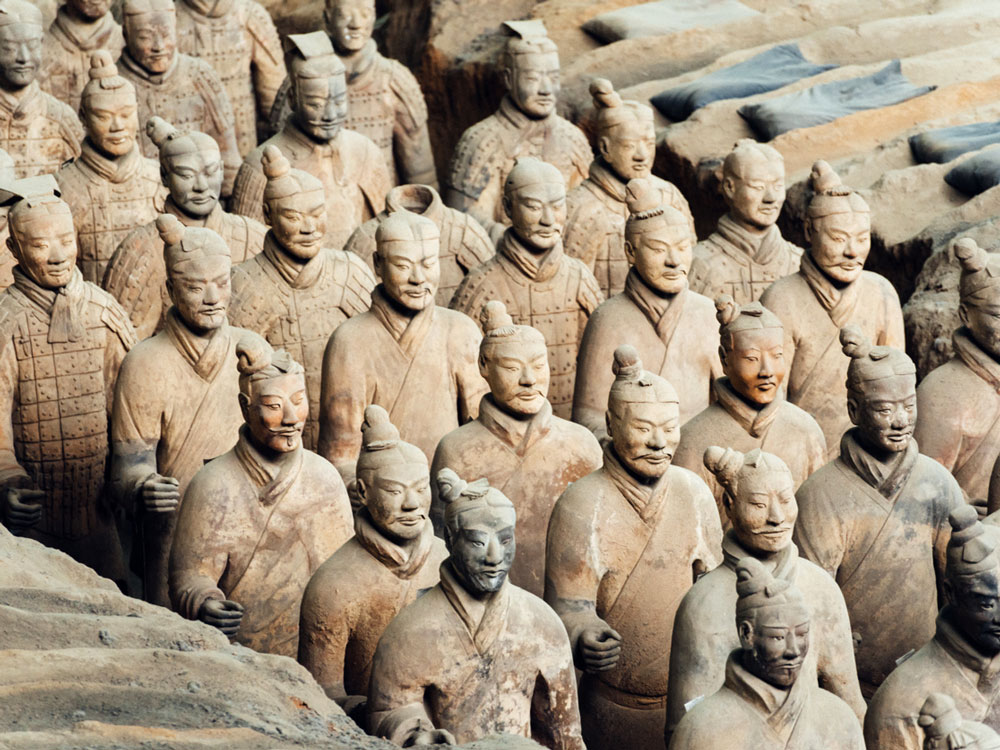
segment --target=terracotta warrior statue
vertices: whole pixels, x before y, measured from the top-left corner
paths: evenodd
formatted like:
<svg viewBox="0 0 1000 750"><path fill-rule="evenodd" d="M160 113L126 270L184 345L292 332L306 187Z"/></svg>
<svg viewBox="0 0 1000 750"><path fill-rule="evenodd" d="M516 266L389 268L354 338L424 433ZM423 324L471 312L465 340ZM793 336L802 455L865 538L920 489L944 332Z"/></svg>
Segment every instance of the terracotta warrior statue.
<svg viewBox="0 0 1000 750"><path fill-rule="evenodd" d="M41 63L43 31L41 12L28 0L1 0L0 5L0 147L14 159L16 176L20 178L55 172L63 162L79 155L84 132L75 110L41 89L37 78Z"/></svg>
<svg viewBox="0 0 1000 750"><path fill-rule="evenodd" d="M125 360L116 388L111 433L113 449L111 474L119 505L135 518L146 600L169 607L167 587L168 561L179 507L189 482L206 461L221 455L235 444L243 421L238 396L237 346L243 346L244 356L254 362L254 353L269 353L270 347L257 334L229 325L226 316L230 295L230 251L222 238L208 228L183 225L173 214L163 214L156 220L164 246L168 293L172 302L163 330L140 343Z"/></svg>
<svg viewBox="0 0 1000 750"><path fill-rule="evenodd" d="M924 738L923 745L917 746L925 750L951 750L958 748L965 750L1000 750L1000 735L990 727L982 723L964 719L958 711L954 700L949 696L942 693L931 693L921 708L918 723Z"/></svg>
<svg viewBox="0 0 1000 750"><path fill-rule="evenodd" d="M219 235L230 248L232 262L236 265L262 251L267 227L256 220L225 212L220 202L224 173L220 150L215 140L199 131L180 132L164 119L153 116L146 125L146 132L159 150L160 175L169 192L164 205L164 212L173 215L185 226L206 227ZM103 281L104 288L113 294L127 311L140 339L147 338L163 328L167 311L171 304L166 285L167 274L164 262L164 246L155 220L135 228L122 240L108 264Z"/></svg>
<svg viewBox="0 0 1000 750"><path fill-rule="evenodd" d="M561 236L566 214L564 181L558 170L550 164L529 157L518 160L507 176L504 185L503 207L513 223L504 232L494 257L469 272L456 291L450 306L478 320L489 300L501 300L516 323L536 327L547 340L551 373L550 401L557 416L568 419L572 413L573 393L580 342L589 316L604 299L592 274L582 262L564 253Z"/></svg>
<svg viewBox="0 0 1000 750"><path fill-rule="evenodd" d="M839 454L839 440L852 424L845 409L847 362L840 351L839 332L846 324L856 325L878 346L904 347L903 318L897 293L885 277L862 269L871 247L871 217L868 205L861 196L842 185L838 176L826 162L818 161L813 166L811 179L812 195L806 211L805 234L810 246L802 257L799 271L778 280L762 294L761 303L783 320L785 335L784 355L789 369L786 386L788 399L812 415L823 429L830 459Z"/></svg>
<svg viewBox="0 0 1000 750"><path fill-rule="evenodd" d="M365 136L344 127L348 109L344 65L334 52L330 39L323 31L288 36L292 46L290 66L292 114L283 129L248 154L238 174L231 207L237 213L264 221L263 203L266 181L262 165L264 148L268 145L277 146L295 168L308 172L320 180L325 189L327 216L336 217L330 228L330 243L340 249L357 227L383 210L385 196L392 184L381 153L377 146Z"/></svg>
<svg viewBox="0 0 1000 750"><path fill-rule="evenodd" d="M43 89L68 106L75 112L79 110L82 92L88 81L92 54L100 49L108 52L113 60L118 59L124 46L124 40L121 27L111 13L112 0L67 0L58 8L54 22L45 33L41 53L42 62L39 74L39 83Z"/></svg>
<svg viewBox="0 0 1000 750"><path fill-rule="evenodd" d="M626 342L635 346L644 362L676 388L680 396L680 418L682 424L709 405L713 381L722 374L712 301L689 289L688 277L693 241L688 217L662 201L663 193L653 182L638 178L628 183L629 218L624 229L624 251L631 267L625 279L625 289L599 306L587 323L580 348L573 405L573 419L589 428L600 438L606 435L605 418L607 399L614 377L607 366L616 348Z"/></svg>
<svg viewBox="0 0 1000 750"><path fill-rule="evenodd" d="M586 137L579 129L556 113L557 99L560 89L560 63L556 45L549 37L541 20L507 21L503 26L511 34L498 62L507 93L495 113L467 129L456 146L450 163L446 201L452 207L467 212L483 224L494 241L499 241L512 218L504 207L505 184L509 173L518 158L533 157L554 165L570 190L586 179L593 154Z"/></svg>
<svg viewBox="0 0 1000 750"><path fill-rule="evenodd" d="M865 738L873 750L921 750L922 734L919 723L923 698L931 692L943 692L953 698L962 716L995 727L1000 725L1000 699L998 671L1000 664L1000 557L997 552L998 528L980 523L975 507L961 504L950 515L951 529L943 587L946 603L939 613L932 639L894 669L875 694L865 724Z"/></svg>
<svg viewBox="0 0 1000 750"><path fill-rule="evenodd" d="M729 210L719 221L715 232L695 247L691 273L691 285L694 290L713 298L722 294L729 294L740 304L755 301L771 283L798 270L803 249L784 240L776 224L785 199L785 167L782 155L771 146L748 139L741 139L723 161L721 176L721 192Z"/></svg>
<svg viewBox="0 0 1000 750"><path fill-rule="evenodd" d="M784 353L785 335L781 320L757 301L739 307L727 294L716 300L721 345L719 350L724 376L714 382L714 403L682 426L680 443L674 457L674 464L697 472L713 491L724 526L728 526L723 487L703 461L706 449L717 443L745 453L757 448L778 456L791 471L794 492L805 479L826 462L826 443L821 429L811 415L784 399L782 385L788 368Z"/></svg>
<svg viewBox="0 0 1000 750"><path fill-rule="evenodd" d="M232 292L229 319L235 325L258 332L273 346L286 348L303 364L310 406L302 442L308 450L315 450L318 440L323 353L331 334L345 320L370 309L372 289L377 285L372 272L357 256L326 244L328 220L323 184L309 173L293 168L275 145L267 145L262 162L267 180L264 197L266 218L271 227L265 239L263 252L233 269Z"/></svg>
<svg viewBox="0 0 1000 750"><path fill-rule="evenodd" d="M162 210L166 192L162 184L156 162L143 156L136 141L138 128L135 88L119 74L108 51L98 50L93 54L90 81L82 91L81 115L86 132L81 155L64 164L55 175L60 189L73 211L73 219L78 235L79 253L77 261L86 281L100 285L107 264L119 243L134 227L154 220Z"/></svg>
<svg viewBox="0 0 1000 750"><path fill-rule="evenodd" d="M712 494L695 473L670 465L680 431L678 396L668 381L644 369L635 349L625 344L614 352L615 381L609 393L607 412L608 437L602 467L570 485L557 501L548 528L545 577L545 598L560 615L569 634L577 668L583 671L580 694L585 743L592 748L628 747L637 750L662 750L668 686L669 646L676 608L697 577L720 564L722 531Z"/></svg>
<svg viewBox="0 0 1000 750"><path fill-rule="evenodd" d="M447 468L437 475L438 495L445 503L445 541L450 556L440 565L440 583L403 609L387 627L374 655L368 704L370 732L402 746L429 744L464 744L496 733L527 736L554 750L583 750L573 661L566 632L558 617L542 600L506 580L515 556L515 508L507 497L483 478L469 484Z"/></svg>
<svg viewBox="0 0 1000 750"><path fill-rule="evenodd" d="M84 280L76 265L77 243L70 207L58 197L57 186L50 175L18 181L0 195L10 207L7 245L16 260L13 285L0 294L0 434L0 482L2 486L3 523L13 532L38 523L27 535L68 554L122 585L126 574L116 526L105 499L108 419L115 382L125 354L135 343L135 334L124 312L111 296Z"/></svg>
<svg viewBox="0 0 1000 750"><path fill-rule="evenodd" d="M7 220L7 211L0 210L0 291L5 289L13 283L13 268L17 261L7 246L6 240L9 235ZM0 185L10 185L16 180L15 165L11 156L4 150L0 148Z"/></svg>
<svg viewBox="0 0 1000 750"><path fill-rule="evenodd" d="M794 582L771 573L764 563L752 556L737 562L735 574L736 601L734 622L739 643L725 662L722 688L693 706L680 720L668 750L812 750L819 747L840 750L865 750L861 728L850 707L840 697L817 686L807 667L811 651L816 648L816 614L810 610L810 603Z"/></svg>
<svg viewBox="0 0 1000 750"><path fill-rule="evenodd" d="M538 596L544 594L545 536L554 503L568 485L597 469L602 463L602 449L592 433L584 427L553 415L547 395L551 378L545 339L536 328L515 324L502 302L493 300L483 308L481 325L484 331L479 357L479 370L491 389L480 403L478 417L441 438L432 463L432 474L449 467L464 476L484 477L513 501L520 521L519 554L510 574L512 582ZM444 503L436 496L432 516L438 534L443 534Z"/></svg>
<svg viewBox="0 0 1000 750"><path fill-rule="evenodd" d="M331 698L337 701L360 726L364 726L372 662L379 639L398 612L439 581L439 568L448 555L443 541L435 536L429 516L431 504L430 476L426 456L419 448L402 440L383 407L371 404L365 411L362 448L353 491L362 503L354 518L355 535L317 569L305 591L302 602L298 660L309 670Z"/></svg>
<svg viewBox="0 0 1000 750"><path fill-rule="evenodd" d="M439 236L436 224L419 215L402 210L388 214L376 233L375 270L381 281L372 294L371 309L342 323L330 338L324 354L318 452L332 462L348 481L352 477L361 446L361 429L365 408L373 403L383 406L405 440L418 446L431 461L440 438L478 415L479 402L488 388L476 366L481 335L473 320L460 313L433 304L440 271L437 259Z"/></svg>
<svg viewBox="0 0 1000 750"><path fill-rule="evenodd" d="M791 537L798 512L793 474L782 459L757 447L745 454L734 449L711 446L703 453L704 464L723 488L724 506L732 525L722 539L723 564L699 579L681 601L674 623L670 652L671 656L666 729L667 741L691 704L716 692L725 682L728 655L740 646L739 634L733 623L736 605L736 567L746 557L757 558L777 581L795 583L812 614L809 649L800 679L817 684L842 698L862 721L865 711L855 666L851 627L844 599L834 580L820 566L800 557Z"/></svg>
<svg viewBox="0 0 1000 750"><path fill-rule="evenodd" d="M949 532L948 515L965 500L954 478L934 460L920 454L912 435L917 416L915 366L902 350L872 344L858 327L848 326L839 334L844 354L851 359L847 372L847 410L854 426L842 436L840 456L814 472L797 491L799 514L794 537L801 553L833 575L843 592L854 633L857 666L863 693L869 699L901 657L932 638Z"/></svg>
<svg viewBox="0 0 1000 750"><path fill-rule="evenodd" d="M294 657L298 654L299 609L305 587L318 567L352 535L353 519L347 491L338 473L326 460L303 447L302 434L309 411L304 369L281 348L257 361L248 361L239 346L239 404L244 420L237 443L231 450L200 468L188 486L179 515L169 568L170 597L176 611L190 619L198 619L218 627L237 641L258 651Z"/></svg>
<svg viewBox="0 0 1000 750"><path fill-rule="evenodd" d="M208 62L179 52L177 48L177 17L174 0L124 0L122 7L124 33L126 45L119 61L120 73L133 84L137 93L139 122L145 124L154 116L159 116L185 131L197 130L210 136L218 143L225 171L223 196L229 196L240 161L240 155L236 141L233 110L221 79ZM158 148L150 137L140 138L141 149L146 157L156 158Z"/></svg>
<svg viewBox="0 0 1000 750"><path fill-rule="evenodd" d="M458 286L468 272L495 255L495 247L481 224L466 213L445 206L436 190L428 185L406 184L392 188L385 197L386 209L356 229L346 243L344 249L359 256L374 269L373 258L376 247L375 236L379 224L389 212L402 209L422 215L437 224L440 234L439 264L441 277L436 295L436 303L441 306L448 306Z"/></svg>
<svg viewBox="0 0 1000 750"><path fill-rule="evenodd" d="M696 240L694 223L687 201L673 184L652 174L656 143L653 112L649 106L633 100L623 100L607 79L599 78L591 81L590 90L596 112L593 124L596 130L598 154L590 166L588 179L567 194L568 211L564 243L568 254L584 261L594 274L606 298L625 290L627 275L632 265L623 244L626 240L626 223L630 215L627 186L631 179L643 179L649 182L651 192L656 193L655 206L670 206L686 218L692 245Z"/></svg>

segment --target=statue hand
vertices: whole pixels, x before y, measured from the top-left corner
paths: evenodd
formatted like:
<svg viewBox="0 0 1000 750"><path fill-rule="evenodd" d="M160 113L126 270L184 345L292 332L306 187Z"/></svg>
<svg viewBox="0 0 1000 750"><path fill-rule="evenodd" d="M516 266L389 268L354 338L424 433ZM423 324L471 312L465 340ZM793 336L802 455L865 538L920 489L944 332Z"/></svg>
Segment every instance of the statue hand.
<svg viewBox="0 0 1000 750"><path fill-rule="evenodd" d="M234 636L238 631L242 620L244 609L239 603L228 600L208 599L202 605L197 616L200 620L218 629L224 634L230 637Z"/></svg>
<svg viewBox="0 0 1000 750"><path fill-rule="evenodd" d="M144 481L141 487L141 493L144 511L155 513L168 513L176 511L180 501L179 483L176 478L163 476L155 473Z"/></svg>
<svg viewBox="0 0 1000 750"><path fill-rule="evenodd" d="M457 745L455 738L448 730L442 729L434 729L430 730L421 730L411 736L404 742L403 747L409 747L419 745L430 745L434 744L451 745Z"/></svg>
<svg viewBox="0 0 1000 750"><path fill-rule="evenodd" d="M608 671L616 665L620 655L621 647L621 636L613 629L604 623L586 628L582 631L578 639L578 649L583 671L593 673Z"/></svg>
<svg viewBox="0 0 1000 750"><path fill-rule="evenodd" d="M2 511L3 524L13 533L18 534L41 521L43 507L40 502L46 494L41 490L25 488L8 488L5 493Z"/></svg>

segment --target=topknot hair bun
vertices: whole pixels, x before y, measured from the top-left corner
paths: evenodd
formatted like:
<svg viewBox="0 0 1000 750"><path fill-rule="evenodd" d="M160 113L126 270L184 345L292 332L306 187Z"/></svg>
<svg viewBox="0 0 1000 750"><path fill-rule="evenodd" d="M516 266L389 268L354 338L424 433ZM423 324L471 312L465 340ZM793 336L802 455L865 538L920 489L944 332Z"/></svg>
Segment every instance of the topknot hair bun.
<svg viewBox="0 0 1000 750"><path fill-rule="evenodd" d="M89 76L91 80L105 79L113 77L117 75L117 69L111 56L110 52L104 49L99 49L92 53L90 60L90 65Z"/></svg>
<svg viewBox="0 0 1000 750"><path fill-rule="evenodd" d="M597 78L591 81L589 88L589 92L593 99L594 106L600 109L605 109L623 106L621 97L614 89L611 81L605 78Z"/></svg>
<svg viewBox="0 0 1000 750"><path fill-rule="evenodd" d="M381 405L374 404L367 406L364 412L364 420L362 425L363 445L363 450L378 450L389 447L399 441L400 437L398 430L391 422L388 412Z"/></svg>
<svg viewBox="0 0 1000 750"><path fill-rule="evenodd" d="M459 499L468 484L458 476L452 469L445 467L440 470L435 478L439 497L445 504L449 504Z"/></svg>
<svg viewBox="0 0 1000 750"><path fill-rule="evenodd" d="M962 265L963 270L972 273L980 271L987 267L989 258L987 252L980 247L972 238L965 237L957 240L953 243L952 248L953 253Z"/></svg>
<svg viewBox="0 0 1000 750"><path fill-rule="evenodd" d="M483 308L480 314L480 321L484 332L488 334L499 329L508 329L513 327L514 323L512 318L508 313L504 303L497 300L490 300Z"/></svg>
<svg viewBox="0 0 1000 750"><path fill-rule="evenodd" d="M261 337L256 334L247 333L241 337L236 346L237 367L241 376L250 376L270 366L274 352L268 343ZM170 218L177 219L171 215ZM157 223L159 227L159 217Z"/></svg>
<svg viewBox="0 0 1000 750"><path fill-rule="evenodd" d="M742 599L764 591L774 578L761 561L752 557L747 557L740 560L736 566L737 582L736 586L738 597Z"/></svg>
<svg viewBox="0 0 1000 750"><path fill-rule="evenodd" d="M740 307L735 301L731 295L723 294L715 298L716 317L721 326L728 326L740 316Z"/></svg>
<svg viewBox="0 0 1000 750"><path fill-rule="evenodd" d="M626 200L630 214L635 215L646 213L658 209L660 202L660 193L647 178L633 178L626 184Z"/></svg>
<svg viewBox="0 0 1000 750"><path fill-rule="evenodd" d="M290 171L291 167L289 162L278 147L272 144L268 144L264 148L262 156L262 166L264 174L268 180L273 180L287 175Z"/></svg>
<svg viewBox="0 0 1000 750"><path fill-rule="evenodd" d="M818 194L823 193L830 193L842 187L842 182L840 177L833 169L828 162L821 160L817 160L812 167L810 181L813 192Z"/></svg>
<svg viewBox="0 0 1000 750"><path fill-rule="evenodd" d="M868 356L871 352L873 347L871 342L858 326L852 324L841 329L839 338L842 345L842 349L843 353L852 359L862 359Z"/></svg>
<svg viewBox="0 0 1000 750"><path fill-rule="evenodd" d="M721 485L730 489L744 464L745 457L743 453L732 449L718 446L710 446L705 451L703 458L704 465L715 475Z"/></svg>
<svg viewBox="0 0 1000 750"><path fill-rule="evenodd" d="M172 214L160 214L155 221L157 229L161 238L165 245L170 246L177 245L181 243L184 237L185 229L177 217Z"/></svg>
<svg viewBox="0 0 1000 750"><path fill-rule="evenodd" d="M161 148L171 137L175 136L178 132L171 123L158 116L153 116L147 122L145 130L147 135L158 148Z"/></svg>
<svg viewBox="0 0 1000 750"><path fill-rule="evenodd" d="M614 361L612 369L616 379L632 380L637 379L642 370L642 364L638 352L634 346L626 344L617 348L614 353Z"/></svg>

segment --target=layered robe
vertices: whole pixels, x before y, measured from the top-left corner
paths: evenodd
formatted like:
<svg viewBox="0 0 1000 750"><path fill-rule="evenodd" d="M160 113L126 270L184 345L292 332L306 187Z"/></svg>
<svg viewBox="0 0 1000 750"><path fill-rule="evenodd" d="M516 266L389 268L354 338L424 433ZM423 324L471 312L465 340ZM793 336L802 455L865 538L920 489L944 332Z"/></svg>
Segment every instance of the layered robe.
<svg viewBox="0 0 1000 750"><path fill-rule="evenodd" d="M789 401L799 406L815 418L825 434L829 460L837 456L841 435L852 426L846 407L847 397L846 379L850 358L843 354L839 337L840 329L849 324L857 325L874 344L904 349L905 345L902 314L897 293L886 278L864 270L858 279L844 288L835 287L807 253L803 257L799 271L775 282L761 296L760 302L781 319L785 333L784 357L789 366L785 384Z"/></svg>
<svg viewBox="0 0 1000 750"><path fill-rule="evenodd" d="M431 470L432 478L443 468L450 468L462 477L486 477L492 487L504 493L514 504L517 515L517 554L510 573L512 582L538 596L542 596L544 585L545 537L553 505L569 484L597 469L602 463L602 451L595 437L586 428L553 415L551 405L546 401L540 411L529 419L519 421L497 405L492 395L486 394L480 403L477 419L444 436L437 447ZM444 509L433 484L434 497L432 517L439 534L443 535Z"/></svg>
<svg viewBox="0 0 1000 750"><path fill-rule="evenodd" d="M740 662L743 651L735 650L726 661L724 684L720 690L697 704L681 719L668 750L716 750L720 748L733 748L763 750L866 750L861 728L849 706L836 696L816 686L815 682L800 675L790 689L786 690L775 687L757 677L744 668Z"/></svg>
<svg viewBox="0 0 1000 750"><path fill-rule="evenodd" d="M726 214L719 221L715 232L694 247L694 257L689 274L691 289L713 299L723 294L729 294L741 305L757 300L767 287L780 278L797 272L803 249L783 239L777 226L772 226L760 235L752 234L738 224L730 215Z"/></svg>
<svg viewBox="0 0 1000 750"><path fill-rule="evenodd" d="M487 385L478 372L478 353L481 335L475 324L464 314L431 305L414 315L401 313L378 286L373 293L371 309L344 322L331 336L324 355L318 452L332 462L346 477L352 477L362 441L361 429L365 407L374 403L387 409L391 421L399 430L402 439L419 447L431 461L440 438L476 416Z"/></svg>
<svg viewBox="0 0 1000 750"><path fill-rule="evenodd" d="M404 546L388 538L374 525L367 509L361 508L354 518L355 535L323 563L311 578L302 599L298 660L308 669L331 698L341 701L352 696L368 696L372 663L379 640L386 628L398 612L439 581L439 568L448 555L443 541L435 536L429 519L418 539Z"/></svg>
<svg viewBox="0 0 1000 750"><path fill-rule="evenodd" d="M670 382L678 393L681 423L685 423L709 405L713 381L723 374L718 354L719 338L714 305L711 300L688 289L671 296L660 295L650 288L633 268L628 274L624 291L601 304L588 321L581 343L573 405L573 419L589 428L601 438L606 434L605 416L610 389L615 378L612 368L615 348L629 343L636 348L646 370L659 374Z"/></svg>
<svg viewBox="0 0 1000 750"><path fill-rule="evenodd" d="M79 112L82 92L88 81L92 54L99 49L107 50L116 60L125 46L121 27L114 18L110 10L94 22L84 22L76 18L62 4L57 11L55 19L43 38L39 83L42 89L70 107L73 112Z"/></svg>
<svg viewBox="0 0 1000 750"><path fill-rule="evenodd" d="M553 750L585 750L580 735L580 718L572 656L564 627L557 616L542 600L505 580L499 591L478 602L467 593L446 560L440 567L440 583L403 609L386 629L374 656L368 705L370 732L401 745L418 731L440 728L451 732L459 745L501 733L528 737Z"/></svg>
<svg viewBox="0 0 1000 750"><path fill-rule="evenodd" d="M605 446L603 467L570 485L557 501L550 520L547 538L545 598L563 618L575 654L581 632L603 621L621 635L621 654L615 667L597 674L584 674L579 688L585 741L592 748L628 747L637 750L662 750L670 660L669 646L677 607L698 576L721 563L721 526L710 491L693 472L672 465L653 486L638 482L619 461L611 444Z"/></svg>
<svg viewBox="0 0 1000 750"><path fill-rule="evenodd" d="M121 242L108 263L101 285L119 301L128 314L140 339L147 338L163 328L167 311L172 306L166 287L166 270L163 258L164 245L154 220L132 230ZM163 211L177 217L183 225L205 227L217 233L230 249L232 262L234 266L256 255L262 250L267 228L255 220L226 212L218 204L204 220L193 219L178 208L171 198L167 196Z"/></svg>
<svg viewBox="0 0 1000 750"><path fill-rule="evenodd" d="M625 225L629 212L626 197L626 184L603 159L598 158L591 163L587 179L567 194L567 215L564 234L564 246L568 254L583 261L595 276L606 298L623 292L630 265L624 251ZM678 189L670 182L651 174L647 179L659 193L659 205L672 207L687 217L693 242L696 238L694 223L687 201Z"/></svg>
<svg viewBox="0 0 1000 750"><path fill-rule="evenodd" d="M84 130L77 113L64 103L42 90L37 79L15 96L0 88L0 147L13 158L16 179L54 173L66 161L80 155L80 145L84 137Z"/></svg>
<svg viewBox="0 0 1000 750"><path fill-rule="evenodd" d="M492 300L502 301L515 324L532 326L542 333L546 341L550 370L549 400L557 416L568 419L571 415L579 347L589 316L604 299L593 276L580 261L565 254L560 243L541 254L528 250L512 229L507 229L499 243L495 256L469 272L456 291L449 306L479 322L482 309Z"/></svg>
<svg viewBox="0 0 1000 750"><path fill-rule="evenodd" d="M863 693L869 698L903 655L924 645L933 635L950 529L949 513L964 502L961 490L951 475L934 460L919 454L915 440L888 462L881 462L860 445L854 428L842 438L840 456L814 473L796 492L799 510L794 536L802 555L832 574L843 592L854 633L857 666Z"/></svg>

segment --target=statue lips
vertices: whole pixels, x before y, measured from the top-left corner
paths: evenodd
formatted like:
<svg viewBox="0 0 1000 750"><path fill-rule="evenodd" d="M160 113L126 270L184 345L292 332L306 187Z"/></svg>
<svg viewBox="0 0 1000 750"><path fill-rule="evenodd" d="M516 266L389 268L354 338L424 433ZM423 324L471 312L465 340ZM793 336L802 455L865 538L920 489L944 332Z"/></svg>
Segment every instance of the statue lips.
<svg viewBox="0 0 1000 750"><path fill-rule="evenodd" d="M414 527L423 523L426 519L426 515L422 514L418 514L398 516L392 522L398 524L408 527Z"/></svg>

